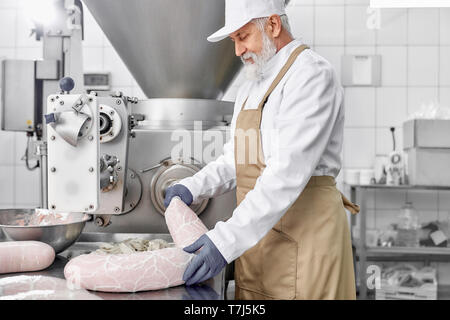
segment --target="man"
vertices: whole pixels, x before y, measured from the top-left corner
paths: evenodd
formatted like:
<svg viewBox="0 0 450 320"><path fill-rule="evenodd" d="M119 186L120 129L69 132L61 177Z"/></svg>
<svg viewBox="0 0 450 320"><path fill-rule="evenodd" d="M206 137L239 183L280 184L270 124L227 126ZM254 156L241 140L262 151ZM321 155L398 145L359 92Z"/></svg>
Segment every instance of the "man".
<svg viewBox="0 0 450 320"><path fill-rule="evenodd" d="M198 283L219 273L225 265L235 260L236 299L356 299L351 241L344 205L356 214L358 207L347 200L335 187L335 178L340 170L344 119L343 90L331 65L324 59L290 34L284 0L226 0L226 22L224 27L209 37L208 41L215 42L228 37L235 43L236 55L242 58L247 79L238 92L231 127L234 137L224 147L224 154L193 176L182 180L166 191L166 206L174 196L178 196L187 204L222 194L236 187L238 205L229 221L221 222L184 250L193 253L201 249L186 270L184 276L187 285Z"/></svg>

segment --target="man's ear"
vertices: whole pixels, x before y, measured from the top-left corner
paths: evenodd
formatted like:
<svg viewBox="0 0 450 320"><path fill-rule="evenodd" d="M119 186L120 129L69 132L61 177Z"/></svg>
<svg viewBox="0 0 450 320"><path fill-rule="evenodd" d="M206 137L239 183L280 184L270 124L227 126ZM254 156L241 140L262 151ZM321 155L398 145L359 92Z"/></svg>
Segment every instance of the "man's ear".
<svg viewBox="0 0 450 320"><path fill-rule="evenodd" d="M275 14L275 15L270 16L268 22L268 30L272 35L275 38L279 37L281 33L282 28L282 24L280 16Z"/></svg>

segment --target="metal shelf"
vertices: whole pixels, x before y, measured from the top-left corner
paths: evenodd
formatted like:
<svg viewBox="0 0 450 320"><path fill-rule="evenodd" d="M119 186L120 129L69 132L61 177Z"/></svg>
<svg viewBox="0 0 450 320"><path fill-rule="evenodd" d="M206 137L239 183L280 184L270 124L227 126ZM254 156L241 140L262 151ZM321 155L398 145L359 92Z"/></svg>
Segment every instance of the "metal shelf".
<svg viewBox="0 0 450 320"><path fill-rule="evenodd" d="M438 300L450 300L450 285L442 285L438 284L438 289L437 287L438 293ZM369 300L375 300L375 291L373 290L371 290L368 294L366 298ZM359 286L357 286L357 292L359 292ZM358 296L360 295L357 295L357 299L362 299Z"/></svg>
<svg viewBox="0 0 450 320"><path fill-rule="evenodd" d="M356 203L360 202L360 240L354 243L356 251L354 258L355 262L358 257L359 271L358 279L360 283L366 283L366 269L368 261L382 261L388 259L394 261L410 261L414 260L437 261L450 261L450 248L432 247L420 247L416 248L408 247L368 247L365 245L366 241L366 204L368 190L394 190L417 191L446 190L450 191L450 186L418 186L408 185L392 186L375 184L371 185L346 184L350 189L352 202ZM364 299L367 297L367 286L360 286L359 298ZM352 214L352 229L356 222L356 217Z"/></svg>
<svg viewBox="0 0 450 320"><path fill-rule="evenodd" d="M450 256L450 248L445 247L420 247L416 248L410 247L367 247L366 251L368 257L375 256L382 256L401 255L420 256L418 255L435 256Z"/></svg>
<svg viewBox="0 0 450 320"><path fill-rule="evenodd" d="M398 190L446 190L450 191L450 186L427 186L405 185L393 186L381 184L361 185L345 184L351 188L360 189L377 189Z"/></svg>

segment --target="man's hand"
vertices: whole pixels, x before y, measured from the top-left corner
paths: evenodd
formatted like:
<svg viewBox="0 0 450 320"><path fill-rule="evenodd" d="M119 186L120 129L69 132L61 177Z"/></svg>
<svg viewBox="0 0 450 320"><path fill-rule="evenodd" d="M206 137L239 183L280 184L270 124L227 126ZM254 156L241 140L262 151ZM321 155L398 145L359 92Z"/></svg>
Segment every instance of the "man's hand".
<svg viewBox="0 0 450 320"><path fill-rule="evenodd" d="M190 206L193 201L193 196L189 189L183 185L181 184L176 184L166 189L165 194L165 198L164 203L165 207L168 207L173 197L177 196L180 197L183 202L188 206Z"/></svg>
<svg viewBox="0 0 450 320"><path fill-rule="evenodd" d="M190 263L184 273L183 280L189 286L203 281L213 277L216 275L226 266L227 262L215 245L205 233L196 242L182 249L189 253L193 253L200 249L201 249L194 259Z"/></svg>

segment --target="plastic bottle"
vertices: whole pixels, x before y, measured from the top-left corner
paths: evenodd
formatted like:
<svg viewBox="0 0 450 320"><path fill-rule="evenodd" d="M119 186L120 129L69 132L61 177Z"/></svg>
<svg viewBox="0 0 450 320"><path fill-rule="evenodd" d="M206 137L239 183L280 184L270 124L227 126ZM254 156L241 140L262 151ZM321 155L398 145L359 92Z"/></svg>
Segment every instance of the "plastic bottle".
<svg viewBox="0 0 450 320"><path fill-rule="evenodd" d="M419 215L417 211L413 206L411 202L407 202L402 208L398 218L398 220L396 246L419 247L419 231L420 227L419 220Z"/></svg>

